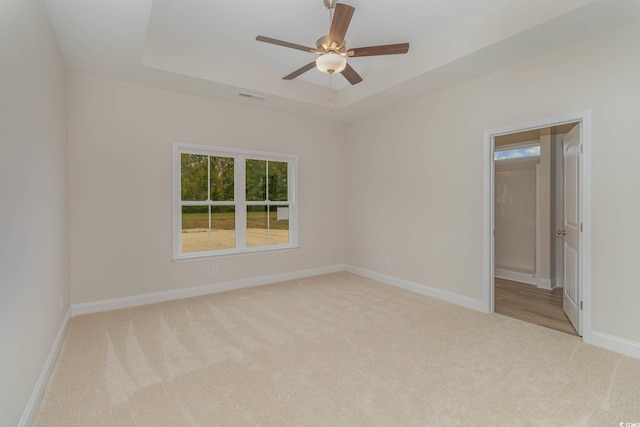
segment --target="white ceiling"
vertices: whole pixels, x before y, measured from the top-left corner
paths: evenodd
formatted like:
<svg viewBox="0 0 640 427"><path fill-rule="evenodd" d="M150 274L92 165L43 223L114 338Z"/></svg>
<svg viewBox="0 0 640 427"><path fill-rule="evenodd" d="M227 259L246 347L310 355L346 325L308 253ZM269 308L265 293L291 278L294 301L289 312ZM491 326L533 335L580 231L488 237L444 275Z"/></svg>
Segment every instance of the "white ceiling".
<svg viewBox="0 0 640 427"><path fill-rule="evenodd" d="M343 0L356 8L346 37L348 48L393 43L410 42L409 54L378 57L349 58L349 62L365 80L351 87L342 76L333 76L330 89L329 76L313 69L292 81L281 80L283 76L315 59L313 54L255 41L257 34L312 47L317 39L329 31L329 14L321 0L224 1L214 0L44 0L68 67L72 71L88 72L262 107L347 121L380 109L486 73L622 26L640 19L640 0L375 0ZM266 98L261 101L238 96L239 92L252 93ZM335 108L329 110L327 98L331 93Z"/></svg>

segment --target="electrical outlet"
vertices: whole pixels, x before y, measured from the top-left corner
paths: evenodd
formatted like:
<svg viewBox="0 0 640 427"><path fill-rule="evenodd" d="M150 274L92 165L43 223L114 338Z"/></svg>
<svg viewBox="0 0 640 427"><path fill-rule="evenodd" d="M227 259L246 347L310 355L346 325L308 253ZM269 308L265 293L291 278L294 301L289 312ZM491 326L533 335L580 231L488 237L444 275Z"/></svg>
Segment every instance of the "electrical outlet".
<svg viewBox="0 0 640 427"><path fill-rule="evenodd" d="M375 265L379 265L380 264L380 260L379 255L378 257L377 255L373 257L373 262Z"/></svg>
<svg viewBox="0 0 640 427"><path fill-rule="evenodd" d="M384 258L385 266L389 267L390 265L391 267L392 261L390 257L386 257Z"/></svg>
<svg viewBox="0 0 640 427"><path fill-rule="evenodd" d="M212 266L211 270L212 274L217 274L218 272L218 266L216 265L212 265Z"/></svg>
<svg viewBox="0 0 640 427"><path fill-rule="evenodd" d="M60 295L59 306L60 311L63 311L64 309L64 298L65 297L61 296Z"/></svg>

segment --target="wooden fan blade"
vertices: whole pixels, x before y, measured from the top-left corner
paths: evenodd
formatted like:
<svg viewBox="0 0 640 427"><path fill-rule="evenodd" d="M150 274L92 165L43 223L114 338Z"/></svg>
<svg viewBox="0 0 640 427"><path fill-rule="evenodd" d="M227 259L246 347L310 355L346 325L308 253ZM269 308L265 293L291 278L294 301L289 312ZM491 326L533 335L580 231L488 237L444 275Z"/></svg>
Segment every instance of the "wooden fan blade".
<svg viewBox="0 0 640 427"><path fill-rule="evenodd" d="M315 61L304 66L284 77L282 78L286 80L291 80L300 75L314 68L316 65Z"/></svg>
<svg viewBox="0 0 640 427"><path fill-rule="evenodd" d="M350 57L377 56L383 55L406 54L409 49L409 43L402 43L398 44L392 44L376 46L372 46L357 48L349 49L346 54Z"/></svg>
<svg viewBox="0 0 640 427"><path fill-rule="evenodd" d="M334 41L339 46L343 46L345 36L353 14L355 10L355 8L349 5L338 3L335 7L327 42L330 47Z"/></svg>
<svg viewBox="0 0 640 427"><path fill-rule="evenodd" d="M347 63L346 67L345 68L341 73L349 82L351 85L355 85L363 80L361 76Z"/></svg>
<svg viewBox="0 0 640 427"><path fill-rule="evenodd" d="M299 50L307 52L315 52L315 49L301 45L280 40L259 35L256 38L257 41L259 41L272 44L290 48Z"/></svg>

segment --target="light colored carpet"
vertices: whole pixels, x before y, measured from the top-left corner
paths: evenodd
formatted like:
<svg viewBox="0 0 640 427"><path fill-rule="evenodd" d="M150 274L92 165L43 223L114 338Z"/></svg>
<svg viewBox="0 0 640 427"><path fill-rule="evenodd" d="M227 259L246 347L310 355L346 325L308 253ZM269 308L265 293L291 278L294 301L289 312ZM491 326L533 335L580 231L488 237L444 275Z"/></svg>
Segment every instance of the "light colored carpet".
<svg viewBox="0 0 640 427"><path fill-rule="evenodd" d="M576 337L502 316L479 313L345 273L340 273L265 286L73 318L35 421L36 426L453 426L575 425L618 426L620 422L640 422L640 361L581 343Z"/></svg>

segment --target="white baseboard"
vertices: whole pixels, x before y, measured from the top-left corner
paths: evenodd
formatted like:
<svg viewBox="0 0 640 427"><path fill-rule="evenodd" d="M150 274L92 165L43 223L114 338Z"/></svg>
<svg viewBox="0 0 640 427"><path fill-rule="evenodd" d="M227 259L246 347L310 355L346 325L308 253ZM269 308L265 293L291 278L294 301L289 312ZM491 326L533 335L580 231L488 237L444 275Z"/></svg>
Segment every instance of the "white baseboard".
<svg viewBox="0 0 640 427"><path fill-rule="evenodd" d="M547 279L539 278L537 281L537 287L544 289L551 290L554 288L553 284L551 279Z"/></svg>
<svg viewBox="0 0 640 427"><path fill-rule="evenodd" d="M486 312L486 308L483 301L471 298L439 289L402 279L397 278L369 270L347 265L346 271L384 283L451 303L479 311ZM584 338L584 342L625 355L635 358L640 359L640 343L598 332L593 332ZM533 286L538 284L534 281Z"/></svg>
<svg viewBox="0 0 640 427"><path fill-rule="evenodd" d="M503 269L495 268L495 277L498 278L515 281L523 283L531 284L543 289L551 290L556 287L555 283L557 279L551 279L537 278L535 275Z"/></svg>
<svg viewBox="0 0 640 427"><path fill-rule="evenodd" d="M495 277L498 278L520 282L534 285L538 286L539 282L537 278L533 275L525 273L511 271L509 270L495 268Z"/></svg>
<svg viewBox="0 0 640 427"><path fill-rule="evenodd" d="M75 316L132 307L161 302L181 299L243 288L270 284L288 280L292 280L319 275L345 271L345 265L336 265L258 277L185 288L125 297L76 304L72 304L72 316Z"/></svg>
<svg viewBox="0 0 640 427"><path fill-rule="evenodd" d="M351 273L365 277L387 284L394 286L420 294L479 311L486 312L485 303L481 300L471 298L425 285L394 277L357 267L347 265L345 270Z"/></svg>
<svg viewBox="0 0 640 427"><path fill-rule="evenodd" d="M48 378L51 372L71 316L93 313L203 295L243 288L269 284L319 275L345 271L420 294L479 311L486 312L485 302L422 284L353 266L343 265L330 266L220 283L202 286L159 292L72 305L59 331L27 407L20 422L19 427L28 426L38 405ZM632 357L640 359L640 343L597 332L593 332L585 337L585 342ZM495 277L500 277L497 269Z"/></svg>
<svg viewBox="0 0 640 427"><path fill-rule="evenodd" d="M54 366L58 355L71 318L71 308L69 308L60 326L57 334L40 373L30 398L17 427L27 427L32 425L33 419L40 404L45 388Z"/></svg>
<svg viewBox="0 0 640 427"><path fill-rule="evenodd" d="M587 343L600 347L638 359L640 359L640 343L599 332L592 332Z"/></svg>

